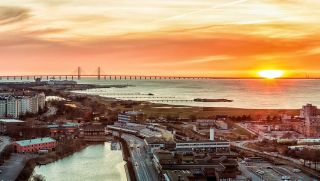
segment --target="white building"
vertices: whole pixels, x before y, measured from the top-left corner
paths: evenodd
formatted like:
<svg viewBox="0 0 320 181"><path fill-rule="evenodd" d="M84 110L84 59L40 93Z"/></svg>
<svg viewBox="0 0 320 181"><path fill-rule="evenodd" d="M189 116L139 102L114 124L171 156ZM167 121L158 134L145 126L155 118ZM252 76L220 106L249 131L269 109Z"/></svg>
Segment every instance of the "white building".
<svg viewBox="0 0 320 181"><path fill-rule="evenodd" d="M7 111L6 104L7 100L3 99L5 100L1 99L0 100L0 117L6 117Z"/></svg>
<svg viewBox="0 0 320 181"><path fill-rule="evenodd" d="M130 122L142 122L144 119L144 114L143 112L135 111L129 111L122 113L118 114L118 121L121 122L125 123Z"/></svg>
<svg viewBox="0 0 320 181"><path fill-rule="evenodd" d="M13 97L9 98L6 102L7 113L7 117L16 118L19 116L19 102Z"/></svg>
<svg viewBox="0 0 320 181"><path fill-rule="evenodd" d="M207 141L203 141L191 140L193 141L177 142L176 141L176 145L175 149L178 150L187 150L191 151L198 150L209 150L213 151L222 150L229 150L230 146L230 142L228 141L213 141L209 140Z"/></svg>
<svg viewBox="0 0 320 181"><path fill-rule="evenodd" d="M29 113L30 107L30 99L28 97L24 97L22 98L21 98L17 100L19 105L19 115L25 115L28 111Z"/></svg>
<svg viewBox="0 0 320 181"><path fill-rule="evenodd" d="M44 109L45 107L45 97L44 93L39 93L41 94L37 94L30 96L22 95L24 96L6 95L1 95L0 98L0 118L10 117L11 118L17 118L22 115L24 115L28 113L32 113L34 114L38 113L40 109Z"/></svg>

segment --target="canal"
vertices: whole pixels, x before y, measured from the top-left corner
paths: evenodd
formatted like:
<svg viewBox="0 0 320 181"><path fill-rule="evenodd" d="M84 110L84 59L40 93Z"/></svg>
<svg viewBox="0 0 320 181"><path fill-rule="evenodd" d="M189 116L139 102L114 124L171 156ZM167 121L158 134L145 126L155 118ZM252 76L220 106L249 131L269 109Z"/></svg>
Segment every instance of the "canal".
<svg viewBox="0 0 320 181"><path fill-rule="evenodd" d="M92 145L70 156L65 158L49 164L36 167L33 174L35 175L38 174L44 176L46 181L77 181L84 180L107 181L126 181L126 175L124 167L126 161L123 161L122 154L121 150L117 151L111 151L111 143L104 143L106 144Z"/></svg>

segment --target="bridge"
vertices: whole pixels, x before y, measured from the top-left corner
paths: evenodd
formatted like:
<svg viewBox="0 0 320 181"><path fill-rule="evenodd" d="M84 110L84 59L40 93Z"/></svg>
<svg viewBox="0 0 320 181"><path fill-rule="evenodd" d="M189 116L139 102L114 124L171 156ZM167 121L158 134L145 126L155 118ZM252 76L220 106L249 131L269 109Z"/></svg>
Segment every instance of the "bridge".
<svg viewBox="0 0 320 181"><path fill-rule="evenodd" d="M161 76L139 75L120 75L104 74L102 71L101 67L97 67L97 72L94 74L82 74L82 68L78 67L76 71L76 72L69 74L51 74L43 75L45 74L39 75L0 75L0 80L34 80L38 78L46 80L81 80L81 78L95 78L98 80L153 80L157 80L168 79L166 80L175 79L216 79L218 78L210 77L201 77L179 76Z"/></svg>

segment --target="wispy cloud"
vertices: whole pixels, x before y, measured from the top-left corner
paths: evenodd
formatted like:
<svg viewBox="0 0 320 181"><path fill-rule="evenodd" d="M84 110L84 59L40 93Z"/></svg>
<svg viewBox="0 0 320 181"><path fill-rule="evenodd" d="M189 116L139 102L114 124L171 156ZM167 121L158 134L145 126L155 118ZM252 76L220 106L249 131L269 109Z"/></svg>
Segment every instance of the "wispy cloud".
<svg viewBox="0 0 320 181"><path fill-rule="evenodd" d="M0 6L0 25L8 24L17 22L22 21L30 17L29 10L24 8L17 7L11 6L13 7L5 6Z"/></svg>
<svg viewBox="0 0 320 181"><path fill-rule="evenodd" d="M167 62L163 62L147 63L142 65L145 66L151 66L151 67L156 66L169 67L167 66L173 67L180 65L178 66L186 66L196 64L206 63L210 62L226 60L234 59L234 57L225 55L218 55L216 56L212 56L197 58L188 60L178 61L178 60Z"/></svg>
<svg viewBox="0 0 320 181"><path fill-rule="evenodd" d="M10 61L10 65L0 60L0 71L7 69L32 69L35 63L39 69L46 70L49 65L59 71L72 69L76 65L87 67L103 66L110 68L110 72L161 72L166 71L175 72L196 72L209 71L213 69L223 72L249 71L253 69L271 66L285 68L295 71L320 69L319 57L320 1L312 0L301 1L297 0L221 0L217 1L207 0L167 0L161 1L139 0L47 0L1 0L0 5L0 59Z"/></svg>

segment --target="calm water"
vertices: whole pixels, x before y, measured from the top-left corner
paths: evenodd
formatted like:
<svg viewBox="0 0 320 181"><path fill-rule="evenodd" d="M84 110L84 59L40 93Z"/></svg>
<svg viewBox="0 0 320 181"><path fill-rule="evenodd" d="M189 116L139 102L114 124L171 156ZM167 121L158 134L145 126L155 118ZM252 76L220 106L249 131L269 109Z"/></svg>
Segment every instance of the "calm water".
<svg viewBox="0 0 320 181"><path fill-rule="evenodd" d="M108 80L84 79L79 81L81 83L89 83L105 85L118 84L127 85L125 84L134 85L126 88L108 88L87 90L78 92L95 95L99 95L107 97L113 97L121 99L136 100L154 100L151 102L157 102L154 97L165 97L159 99L182 100L180 99L192 100L196 98L222 98L234 100L234 102L228 103L210 103L188 102L169 102L169 104L182 105L186 105L212 107L216 106L246 108L298 108L307 103L312 103L320 106L320 80L243 80L115 80ZM152 93L156 96L148 96L147 93Z"/></svg>
<svg viewBox="0 0 320 181"><path fill-rule="evenodd" d="M303 80L265 80L261 79L255 80L185 80L115 80L101 80L84 78L78 82L81 83L85 83L107 85L132 85L132 86L125 88L94 89L80 92L95 95L99 95L107 97L111 97L128 100L154 100L151 102L157 102L156 99L163 100L163 99L178 100L192 100L196 98L222 98L234 100L234 102L228 103L214 103L180 102L170 102L167 104L213 107L217 106L247 108L298 108L307 103L312 103L320 106L320 80L305 79ZM152 93L156 96L148 96L147 93Z"/></svg>
<svg viewBox="0 0 320 181"><path fill-rule="evenodd" d="M45 176L46 181L82 181L86 180L103 181L126 181L126 176L124 168L125 163L123 160L121 151L110 151L110 143L105 143L105 144L89 146L83 150L68 157L50 164L42 166L37 166L34 171L34 174L39 174Z"/></svg>

